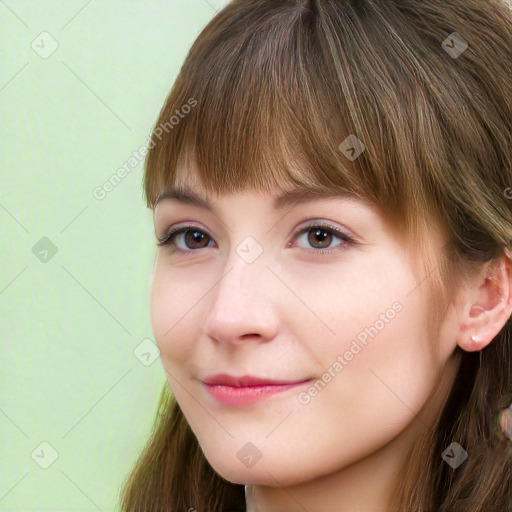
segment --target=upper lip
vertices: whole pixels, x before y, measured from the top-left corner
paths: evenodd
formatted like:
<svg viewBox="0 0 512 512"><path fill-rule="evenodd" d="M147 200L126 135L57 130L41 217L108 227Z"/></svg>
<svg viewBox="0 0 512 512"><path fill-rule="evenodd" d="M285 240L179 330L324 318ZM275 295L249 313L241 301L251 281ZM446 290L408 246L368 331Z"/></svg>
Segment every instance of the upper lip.
<svg viewBox="0 0 512 512"><path fill-rule="evenodd" d="M311 379L293 380L279 380L262 377L259 377L247 375L237 377L226 374L217 374L204 379L203 382L208 385L221 385L235 387L242 387L262 385L287 385L300 383Z"/></svg>

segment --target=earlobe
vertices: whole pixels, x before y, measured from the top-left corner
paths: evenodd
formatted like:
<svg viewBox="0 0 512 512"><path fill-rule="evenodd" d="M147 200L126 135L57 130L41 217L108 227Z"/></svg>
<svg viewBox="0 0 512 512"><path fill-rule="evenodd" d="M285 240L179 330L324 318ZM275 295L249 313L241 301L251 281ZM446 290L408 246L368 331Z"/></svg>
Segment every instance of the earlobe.
<svg viewBox="0 0 512 512"><path fill-rule="evenodd" d="M472 280L472 284L464 291L465 297L462 301L463 305L459 310L459 330L456 343L464 350L470 352L482 350L493 340L510 318L512 311L511 261L506 252L499 260L487 265L485 272L479 274Z"/></svg>
<svg viewBox="0 0 512 512"><path fill-rule="evenodd" d="M474 350L470 350L469 348L464 349L467 351L476 351L480 350L485 346L487 345L486 340L484 337L477 335L471 335L471 340L473 344L472 349Z"/></svg>

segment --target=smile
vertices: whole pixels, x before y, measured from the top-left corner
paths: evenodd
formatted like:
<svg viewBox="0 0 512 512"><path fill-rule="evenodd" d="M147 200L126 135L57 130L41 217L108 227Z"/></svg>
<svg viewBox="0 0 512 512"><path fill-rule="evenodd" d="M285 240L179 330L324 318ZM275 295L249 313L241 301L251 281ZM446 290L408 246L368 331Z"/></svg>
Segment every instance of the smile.
<svg viewBox="0 0 512 512"><path fill-rule="evenodd" d="M298 387L313 380L309 379L298 381L277 381L269 379L259 378L246 376L238 378L226 375L217 375L204 380L202 383L210 395L218 401L226 405L247 405L257 403L273 396Z"/></svg>

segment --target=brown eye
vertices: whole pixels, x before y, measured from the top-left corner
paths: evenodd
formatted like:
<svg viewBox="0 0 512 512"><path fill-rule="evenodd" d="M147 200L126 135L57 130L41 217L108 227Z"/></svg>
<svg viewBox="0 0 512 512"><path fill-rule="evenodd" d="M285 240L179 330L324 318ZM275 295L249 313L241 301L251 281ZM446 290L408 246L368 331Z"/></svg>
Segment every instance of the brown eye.
<svg viewBox="0 0 512 512"><path fill-rule="evenodd" d="M214 241L208 235L201 230L192 226L186 226L172 230L161 239L159 239L158 245L160 246L169 245L174 249L186 252L204 248L208 246L210 241Z"/></svg>
<svg viewBox="0 0 512 512"><path fill-rule="evenodd" d="M337 250L342 250L356 244L354 240L334 226L319 224L314 224L293 233L293 239L301 240L305 238L308 247L303 247L299 244L300 247L316 254L329 254ZM215 242L209 235L202 230L190 225L178 227L169 231L162 239L158 239L158 246L164 246L168 245L171 250L186 253L190 253L212 246Z"/></svg>
<svg viewBox="0 0 512 512"><path fill-rule="evenodd" d="M313 227L308 232L308 241L313 248L321 249L329 246L332 242L333 235L328 229Z"/></svg>
<svg viewBox="0 0 512 512"><path fill-rule="evenodd" d="M332 254L337 251L344 250L358 244L353 238L346 234L337 227L333 225L321 222L315 223L297 230L293 235L293 239L296 240L295 244L302 249L308 250L311 254L326 255Z"/></svg>
<svg viewBox="0 0 512 512"><path fill-rule="evenodd" d="M187 230L183 231L184 237L184 241L187 248L192 249L202 248L207 246L208 244L209 237L205 234L198 230ZM206 244L204 243L206 240Z"/></svg>

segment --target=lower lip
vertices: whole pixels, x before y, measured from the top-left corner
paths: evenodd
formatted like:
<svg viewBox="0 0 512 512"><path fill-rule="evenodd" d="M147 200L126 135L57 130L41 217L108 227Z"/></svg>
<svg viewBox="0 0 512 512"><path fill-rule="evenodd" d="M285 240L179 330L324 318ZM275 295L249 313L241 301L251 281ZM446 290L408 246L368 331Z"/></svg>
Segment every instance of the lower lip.
<svg viewBox="0 0 512 512"><path fill-rule="evenodd" d="M293 389L305 384L310 380L302 382L284 385L264 385L256 386L236 387L220 385L213 385L205 384L207 391L216 399L220 402L227 405L246 405L256 403L288 390Z"/></svg>

